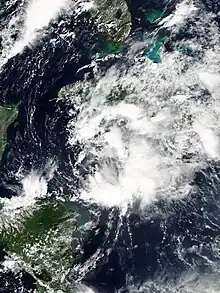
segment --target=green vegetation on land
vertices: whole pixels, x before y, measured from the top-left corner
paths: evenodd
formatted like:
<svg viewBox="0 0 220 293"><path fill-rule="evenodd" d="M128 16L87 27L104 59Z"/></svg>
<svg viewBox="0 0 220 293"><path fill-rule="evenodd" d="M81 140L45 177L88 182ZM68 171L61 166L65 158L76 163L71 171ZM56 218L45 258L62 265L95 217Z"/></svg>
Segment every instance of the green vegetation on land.
<svg viewBox="0 0 220 293"><path fill-rule="evenodd" d="M10 254L14 254L22 260L26 265L25 269L29 270L38 280L38 292L69 292L70 284L66 277L73 263L73 255L72 238L74 231L76 228L76 220L75 213L62 202L44 200L44 201L39 202L33 211L24 215L17 226L8 226L2 229L0 237L2 243L9 253Z"/></svg>
<svg viewBox="0 0 220 293"><path fill-rule="evenodd" d="M15 119L17 115L18 111L16 106L0 106L0 159L1 161L1 156L4 150L7 140L7 131L8 127Z"/></svg>
<svg viewBox="0 0 220 293"><path fill-rule="evenodd" d="M121 43L126 39L129 34L131 25L131 16L129 11L125 0L95 0L93 8L91 10L91 14L96 24L99 31L100 32L108 36L108 40L114 43Z"/></svg>

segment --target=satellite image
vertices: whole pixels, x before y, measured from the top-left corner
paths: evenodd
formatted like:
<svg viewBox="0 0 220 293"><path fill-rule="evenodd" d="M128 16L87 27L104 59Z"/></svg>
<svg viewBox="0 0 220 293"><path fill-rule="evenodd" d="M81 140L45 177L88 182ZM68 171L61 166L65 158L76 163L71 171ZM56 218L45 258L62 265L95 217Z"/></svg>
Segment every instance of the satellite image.
<svg viewBox="0 0 220 293"><path fill-rule="evenodd" d="M216 0L0 0L0 293L220 293L220 2Z"/></svg>

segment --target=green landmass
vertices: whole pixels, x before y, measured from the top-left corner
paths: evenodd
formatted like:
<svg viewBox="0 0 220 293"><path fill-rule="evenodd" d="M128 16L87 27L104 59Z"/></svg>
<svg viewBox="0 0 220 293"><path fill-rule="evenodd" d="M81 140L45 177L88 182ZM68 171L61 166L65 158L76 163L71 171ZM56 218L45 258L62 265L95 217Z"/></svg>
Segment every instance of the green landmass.
<svg viewBox="0 0 220 293"><path fill-rule="evenodd" d="M0 106L0 160L6 144L7 142L7 131L8 127L15 119L17 115L18 111L16 106Z"/></svg>
<svg viewBox="0 0 220 293"><path fill-rule="evenodd" d="M119 103L125 99L130 93L131 95L132 89L126 88L121 85L116 85L118 86L113 87L110 93L106 98L106 102L109 104L112 104Z"/></svg>
<svg viewBox="0 0 220 293"><path fill-rule="evenodd" d="M72 84L65 86L58 92L57 101L62 100L66 100L74 98L74 102L78 104L79 106L84 102L85 102L91 92L92 88L93 90L96 84L95 81L91 80L85 80L83 81L78 81Z"/></svg>
<svg viewBox="0 0 220 293"><path fill-rule="evenodd" d="M25 269L36 277L38 286L37 292L69 292L71 286L66 277L73 263L73 256L72 237L77 225L75 213L65 204L57 201L41 200L36 206L33 211L24 215L17 226L8 226L2 229L0 237L2 245L6 247L8 254L14 254L21 259L21 263L25 263Z"/></svg>
<svg viewBox="0 0 220 293"><path fill-rule="evenodd" d="M94 6L91 10L91 14L96 24L99 31L103 34L108 36L108 40L114 43L120 43L125 41L130 32L131 22L131 16L129 11L125 0L94 0Z"/></svg>

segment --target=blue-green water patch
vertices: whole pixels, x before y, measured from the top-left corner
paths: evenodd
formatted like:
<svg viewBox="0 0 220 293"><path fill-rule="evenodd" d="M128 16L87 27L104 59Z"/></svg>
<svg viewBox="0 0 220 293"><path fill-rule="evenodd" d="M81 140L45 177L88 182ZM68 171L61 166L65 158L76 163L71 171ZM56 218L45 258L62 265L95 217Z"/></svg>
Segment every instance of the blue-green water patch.
<svg viewBox="0 0 220 293"><path fill-rule="evenodd" d="M155 63L159 63L161 62L161 58L159 52L160 54L160 49L161 49L168 38L168 37L161 35L163 36L157 35L148 35L146 38L146 40L148 44L144 51L144 55L148 57L149 59Z"/></svg>
<svg viewBox="0 0 220 293"><path fill-rule="evenodd" d="M145 15L146 19L147 20L151 23L153 23L157 21L163 17L165 16L165 15L164 11L156 9L148 9L145 11Z"/></svg>

